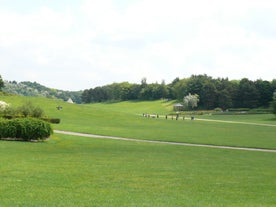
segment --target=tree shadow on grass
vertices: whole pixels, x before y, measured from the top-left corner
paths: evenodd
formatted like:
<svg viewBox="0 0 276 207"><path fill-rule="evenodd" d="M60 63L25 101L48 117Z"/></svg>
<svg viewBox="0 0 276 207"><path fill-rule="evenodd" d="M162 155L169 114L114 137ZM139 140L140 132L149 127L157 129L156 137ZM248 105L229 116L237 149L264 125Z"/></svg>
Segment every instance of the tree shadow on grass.
<svg viewBox="0 0 276 207"><path fill-rule="evenodd" d="M276 123L276 116L272 118L269 118L263 120L265 121L275 121Z"/></svg>

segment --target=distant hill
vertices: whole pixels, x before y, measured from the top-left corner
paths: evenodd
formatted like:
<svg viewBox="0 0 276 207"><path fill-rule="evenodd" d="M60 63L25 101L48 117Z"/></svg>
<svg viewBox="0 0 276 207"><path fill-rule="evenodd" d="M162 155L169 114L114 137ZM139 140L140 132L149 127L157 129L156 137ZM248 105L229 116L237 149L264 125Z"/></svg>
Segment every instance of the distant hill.
<svg viewBox="0 0 276 207"><path fill-rule="evenodd" d="M52 98L62 99L62 100L66 101L70 98L76 103L81 103L81 97L82 91L67 91L50 88L47 87L40 84L36 82L32 82L26 81L22 82L10 81L4 81L4 86L3 91L9 93L24 96L34 96L39 97L39 96L43 97Z"/></svg>

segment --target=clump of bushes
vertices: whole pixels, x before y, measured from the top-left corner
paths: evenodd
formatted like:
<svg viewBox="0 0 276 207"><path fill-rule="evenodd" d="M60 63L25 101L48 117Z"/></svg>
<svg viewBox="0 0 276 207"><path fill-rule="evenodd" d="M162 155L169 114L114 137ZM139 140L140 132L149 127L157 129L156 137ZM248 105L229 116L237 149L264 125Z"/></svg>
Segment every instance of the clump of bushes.
<svg viewBox="0 0 276 207"><path fill-rule="evenodd" d="M33 103L29 101L20 106L15 108L10 106L9 105L9 104L4 105L5 102L0 101L0 116L1 116L6 119L23 118L29 117L38 118L45 121L50 122L48 123L58 124L60 123L60 119L58 118L49 118L46 116L45 115L44 111L41 107L33 105Z"/></svg>
<svg viewBox="0 0 276 207"><path fill-rule="evenodd" d="M29 141L40 140L44 140L48 138L53 132L53 130L50 124L46 122L39 119L33 118L16 118L14 119L9 120L1 119L0 122L0 138L3 139L8 139L6 138L17 140Z"/></svg>
<svg viewBox="0 0 276 207"><path fill-rule="evenodd" d="M30 102L27 102L21 106L16 108L14 108L10 106L7 107L3 110L2 111L3 116L12 117L31 117L40 118L44 116L44 112L43 109L38 106L33 105L33 103L29 101Z"/></svg>

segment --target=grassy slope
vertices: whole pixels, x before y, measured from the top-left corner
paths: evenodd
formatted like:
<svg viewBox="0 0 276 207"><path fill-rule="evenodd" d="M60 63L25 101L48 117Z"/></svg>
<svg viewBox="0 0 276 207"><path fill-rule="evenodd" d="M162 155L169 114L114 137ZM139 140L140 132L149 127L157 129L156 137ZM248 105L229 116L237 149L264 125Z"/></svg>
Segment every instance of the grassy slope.
<svg viewBox="0 0 276 207"><path fill-rule="evenodd" d="M0 184L0 199L2 207L15 206L148 206L169 206L226 207L230 206L253 207L270 207L275 206L276 200L276 171L275 154L271 153L224 150L127 142L123 141L101 140L55 134L50 141L39 143L9 142L0 141L0 155L1 159L0 170L1 175ZM43 107L49 116L62 118L62 123L54 128L77 131L151 139L160 139L172 141L188 141L192 142L276 148L275 137L275 127L268 127L194 121L180 121L160 119L148 119L136 114L147 113L168 113L164 102L150 102L80 105L74 105L55 100L19 97L1 97L0 99L18 105L25 101L30 100ZM250 116L251 122L274 123L272 118ZM54 107L62 104L63 110L59 111ZM238 116L231 119L237 120Z"/></svg>
<svg viewBox="0 0 276 207"><path fill-rule="evenodd" d="M57 129L105 135L128 137L132 138L169 141L197 143L220 145L241 146L248 147L271 148L276 149L276 141L275 139L276 127L259 126L223 123L182 120L165 120L164 118L156 119L142 117L142 113L153 113L164 114L169 113L171 102L156 101L152 102L126 102L107 104L101 104L79 105L65 103L61 101L42 98L10 97L2 97L1 99L13 104L18 105L26 100L30 100L36 104L42 106L48 115L52 117L58 117L62 120L61 124L53 126ZM273 115L269 115L215 116L203 116L203 118L213 118L225 120L233 119L231 120L275 124L276 123ZM63 108L60 112L55 107L62 104Z"/></svg>
<svg viewBox="0 0 276 207"><path fill-rule="evenodd" d="M275 162L276 154L256 152L248 152L163 145L92 139L61 135L55 135L50 141L43 143L0 142L0 151L1 161L0 198L2 207L17 206L27 206L31 207L44 206L120 206L156 206L160 207L175 206L191 206L204 207L213 206L270 207L275 206L276 200L276 185L275 178L276 166Z"/></svg>

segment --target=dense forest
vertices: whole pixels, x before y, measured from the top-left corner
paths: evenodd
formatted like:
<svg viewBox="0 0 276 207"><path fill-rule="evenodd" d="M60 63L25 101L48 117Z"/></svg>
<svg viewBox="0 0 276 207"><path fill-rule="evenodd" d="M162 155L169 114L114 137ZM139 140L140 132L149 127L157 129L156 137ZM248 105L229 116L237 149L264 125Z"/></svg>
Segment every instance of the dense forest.
<svg viewBox="0 0 276 207"><path fill-rule="evenodd" d="M181 79L177 78L167 85L163 80L161 83L152 83L148 84L145 78L141 80L141 84L133 84L128 82L116 83L84 90L82 94L82 102L87 103L114 101L139 100L177 99L177 100L182 101L184 97L190 93L199 95L199 99L198 108L203 109L213 109L218 107L222 109L235 108L247 108L268 107L273 99L273 94L276 89L276 78L272 81L258 80L254 81L244 78L241 80L230 80L227 78L219 78L215 79L206 75L193 75L190 77Z"/></svg>

